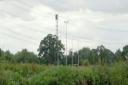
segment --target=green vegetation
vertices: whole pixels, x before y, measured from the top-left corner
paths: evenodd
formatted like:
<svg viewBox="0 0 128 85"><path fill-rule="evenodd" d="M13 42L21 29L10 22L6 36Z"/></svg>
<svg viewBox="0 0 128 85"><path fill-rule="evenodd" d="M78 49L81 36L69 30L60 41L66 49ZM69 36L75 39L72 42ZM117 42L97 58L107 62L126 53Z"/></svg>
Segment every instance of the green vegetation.
<svg viewBox="0 0 128 85"><path fill-rule="evenodd" d="M47 64L57 64L58 60L63 60L61 59L65 56L63 54L64 50L64 46L61 42L61 39L60 41L56 35L48 34L42 41L41 39L40 45L38 51L39 51L39 55L46 65Z"/></svg>
<svg viewBox="0 0 128 85"><path fill-rule="evenodd" d="M58 60L60 65L65 65L66 57L66 55L64 55L64 46L61 41L61 39L60 41L56 35L49 34L42 40L41 41L38 50L39 54L37 55L32 52L30 52L26 49L24 49L20 51L15 54L13 54L9 51L2 51L4 50L0 49L0 62L11 63L25 63L42 64L51 64L55 65L58 64ZM110 50L106 48L102 45L100 47L99 45L96 49L92 49L84 47L81 49L77 51L73 52L72 53L72 49L67 56L67 64L69 65L74 64L74 65L78 64L78 60L79 60L80 63L79 64L81 65L97 65L102 64L100 65L106 64L110 64L121 61L127 61L128 57L128 45L124 46L122 51L119 49L114 53ZM79 55L79 59L78 58Z"/></svg>
<svg viewBox="0 0 128 85"><path fill-rule="evenodd" d="M0 64L0 85L128 85L128 66L126 62L121 63L121 62L109 66L107 65L101 66L99 65L95 66L79 67L74 67L66 66L68 67L62 66L50 66L31 64Z"/></svg>
<svg viewBox="0 0 128 85"><path fill-rule="evenodd" d="M4 51L0 48L0 85L128 85L128 45L124 46L122 50L119 49L114 53L110 50L106 48L102 45L97 47L96 49L92 49L84 47L78 51L74 52L70 51L68 55L67 56L67 62L68 66L65 66L65 61L66 55L64 55L64 46L61 41L56 35L49 34L42 40L41 41L38 50L39 54L37 55L32 52L30 52L26 49L24 49L14 54L9 51ZM58 63L58 59L59 61L60 66L54 66ZM80 65L81 66L77 66L78 62L79 59Z"/></svg>

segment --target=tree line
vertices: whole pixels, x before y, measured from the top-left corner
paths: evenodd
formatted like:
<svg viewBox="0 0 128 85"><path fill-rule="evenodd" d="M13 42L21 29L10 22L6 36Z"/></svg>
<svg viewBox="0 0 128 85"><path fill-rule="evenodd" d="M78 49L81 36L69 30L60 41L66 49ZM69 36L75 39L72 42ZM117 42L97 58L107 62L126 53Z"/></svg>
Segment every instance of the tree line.
<svg viewBox="0 0 128 85"><path fill-rule="evenodd" d="M128 45L124 46L122 50L118 49L115 53L108 49L104 46L103 45L99 46L98 47L94 49L89 49L91 48L84 47L79 50L74 52L71 49L69 52L67 56L64 54L65 49L63 44L56 35L49 34L42 40L41 41L38 50L38 54L37 56L34 52L30 52L26 49L22 49L24 50L18 52L14 54L9 51L2 51L4 50L0 49L0 62L15 63L28 63L45 64L54 64L54 65L58 64L65 65L66 57L67 59L67 64L70 65L78 65L76 64L84 65L93 64L91 65L102 64L110 64L116 62L122 61L126 61L128 58Z"/></svg>

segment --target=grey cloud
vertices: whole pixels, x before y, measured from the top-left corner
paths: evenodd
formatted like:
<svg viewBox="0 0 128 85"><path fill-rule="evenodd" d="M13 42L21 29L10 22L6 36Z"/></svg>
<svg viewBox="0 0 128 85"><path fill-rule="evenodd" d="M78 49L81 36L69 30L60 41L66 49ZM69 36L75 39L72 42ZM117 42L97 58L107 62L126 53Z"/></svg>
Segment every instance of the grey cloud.
<svg viewBox="0 0 128 85"><path fill-rule="evenodd" d="M31 10L34 6L43 5L45 5L54 9L57 11L63 11L61 12L70 11L79 11L81 9L85 10L87 9L95 11L103 12L108 13L127 13L128 11L128 1L126 0L1 0L0 3L0 16L2 17L6 15L9 15L15 17L19 17L25 20L31 20L32 18L30 14Z"/></svg>
<svg viewBox="0 0 128 85"><path fill-rule="evenodd" d="M128 0L36 0L36 2L40 2L41 3L49 6L57 10L62 11L74 11L82 9L84 10L89 9L95 11L110 13L127 13L128 11Z"/></svg>
<svg viewBox="0 0 128 85"><path fill-rule="evenodd" d="M39 2L52 8L53 8L58 11L64 11L62 12L69 11L75 11L81 9L79 8L83 8L81 7L85 5L86 4L82 2L85 0L37 0L37 2Z"/></svg>
<svg viewBox="0 0 128 85"><path fill-rule="evenodd" d="M76 15L78 12L78 20L74 19L71 22L74 24L69 23L69 28L73 28L72 29L68 31L68 38L72 39L73 38L77 39L75 40L83 39L83 41L86 40L92 40L88 42L96 43L95 42L100 43L98 42L97 41L98 39L102 41L110 41L111 43L105 43L106 45L112 49L116 49L116 47L120 47L117 45L120 45L121 46L125 44L111 44L112 42L110 40L114 41L118 41L123 42L121 41L126 40L128 39L124 36L128 36L127 32L121 32L119 31L123 29L122 28L126 31L128 26L127 23L128 18L126 18L127 16L121 17L124 15L122 14L114 18L112 17L116 16L112 14L111 16L106 13L112 13L116 14L121 13L127 13L128 11L128 5L127 7L128 1L126 0L4 0L0 1L0 15L1 23L0 21L1 24L5 23L5 26L18 29L24 29L22 32L26 31L24 32L27 34L31 34L34 32L38 33L36 34L31 36L33 37L37 37L39 36L41 37L37 40L39 41L46 33L50 33L54 31L48 30L50 31L45 30L45 29L49 29L44 26L46 25L50 25L46 23L43 24L38 22L40 21L38 20L35 22L30 23L30 21L27 24L26 20L31 20L32 18L32 16L30 14L32 8L36 6L43 5L45 5L57 11L61 12L65 17L67 11L70 13L66 15L69 16L75 16L75 14L71 12L75 11ZM102 18L104 20L103 23L99 22L99 23L91 22L88 20L95 20L95 17L99 17L98 20ZM78 10L79 11L81 9L85 10L88 9L94 12L88 13L79 14ZM16 24L17 20L16 22L17 17L23 19L17 26ZM7 20L9 20L7 23L7 21L2 22L5 19L1 18L2 17L6 17ZM15 22L11 24L13 25L11 26L7 25L8 22L10 25L11 20ZM103 17L105 16L103 15L110 16L108 19ZM95 24L97 25L103 26L101 27L96 28ZM29 31L25 30L25 29L29 29L30 27L31 31ZM96 14L98 10L98 12L104 12L102 13ZM44 29L41 33L39 35L40 30L41 30ZM10 18L9 16L9 18L5 16L8 15L12 17ZM81 18L80 16L86 16L85 19L83 17ZM64 38L65 37L64 33L63 35L60 35ZM49 28L55 27L53 26L55 25L51 26L51 24ZM118 29L120 30L117 32L114 31ZM39 22L43 22L43 19L41 18L42 20ZM13 46L9 48L11 48L15 47L15 45ZM30 48L34 45L31 45L31 47L26 47L29 48ZM50 21L48 20L46 19L46 22ZM64 28L64 24L63 26L60 28ZM100 42L102 45L104 42ZM10 35L12 34L15 35L12 32ZM36 24L36 22L39 23L39 24ZM101 18L98 16L102 16ZM41 26L39 26L40 23ZM94 28L95 30L92 29ZM35 30L36 28L36 32Z"/></svg>
<svg viewBox="0 0 128 85"><path fill-rule="evenodd" d="M104 12L113 13L127 13L128 11L128 0L87 0L87 6L88 8L93 10L96 11Z"/></svg>
<svg viewBox="0 0 128 85"><path fill-rule="evenodd" d="M3 16L7 17L5 16L8 15L12 17L19 17L25 20L31 20L32 18L30 15L30 10L31 12L30 8L31 10L32 6L29 6L25 4L20 2L20 0L10 0L12 1L6 0L4 0L0 2L0 14L1 18Z"/></svg>

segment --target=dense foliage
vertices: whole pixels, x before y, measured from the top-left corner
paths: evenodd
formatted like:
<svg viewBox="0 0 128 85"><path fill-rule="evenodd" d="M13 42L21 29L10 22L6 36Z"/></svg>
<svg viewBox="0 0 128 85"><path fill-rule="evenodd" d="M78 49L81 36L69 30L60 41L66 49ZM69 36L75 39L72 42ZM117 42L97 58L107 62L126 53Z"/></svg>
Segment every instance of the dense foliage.
<svg viewBox="0 0 128 85"><path fill-rule="evenodd" d="M98 65L85 67L70 67L58 66L47 66L32 64L0 64L0 85L128 85L128 67L127 62L122 62L111 65L106 65L102 66Z"/></svg>
<svg viewBox="0 0 128 85"><path fill-rule="evenodd" d="M38 50L39 54L37 55L32 52L30 52L26 49L24 49L20 51L15 54L13 54L9 51L2 51L4 50L0 49L0 62L15 63L28 63L45 64L55 64L53 65L60 63L58 64L65 65L66 57L64 54L64 46L61 41L61 39L60 41L56 35L49 34L42 40L41 41ZM102 45L100 47L99 45L96 49L92 49L84 47L83 48L79 50L74 52L71 50L70 50L68 55L67 56L67 64L70 65L76 65L78 64L83 65L91 65L106 64L110 64L121 61L127 61L128 57L128 45L124 46L122 50L122 52L119 48L114 54L113 52Z"/></svg>
<svg viewBox="0 0 128 85"><path fill-rule="evenodd" d="M0 62L7 63L38 63L39 65L40 61L38 57L37 56L37 55L32 52L27 51L27 49L23 49L23 50L18 52L15 54L13 54L9 51L4 51L0 49Z"/></svg>
<svg viewBox="0 0 128 85"><path fill-rule="evenodd" d="M56 35L48 34L42 41L41 39L40 45L38 51L39 51L39 55L44 62L48 64L57 64L57 62L63 58L64 46L61 42L61 39L60 41Z"/></svg>

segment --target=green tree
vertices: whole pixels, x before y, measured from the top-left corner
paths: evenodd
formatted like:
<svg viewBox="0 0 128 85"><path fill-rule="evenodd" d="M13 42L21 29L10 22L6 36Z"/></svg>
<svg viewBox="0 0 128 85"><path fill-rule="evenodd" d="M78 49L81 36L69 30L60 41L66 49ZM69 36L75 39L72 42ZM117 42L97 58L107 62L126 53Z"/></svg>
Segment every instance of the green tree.
<svg viewBox="0 0 128 85"><path fill-rule="evenodd" d="M39 59L38 59L37 55L36 55L32 52L27 51L27 49L23 49L22 51L18 52L15 54L15 58L16 62L21 63L39 63Z"/></svg>
<svg viewBox="0 0 128 85"><path fill-rule="evenodd" d="M79 50L79 55L82 60L85 59L87 59L90 55L91 51L90 48L85 48L85 47Z"/></svg>
<svg viewBox="0 0 128 85"><path fill-rule="evenodd" d="M114 53L108 49L107 49L102 45L100 46L98 46L97 49L97 53L99 57L99 61L101 64L108 63L112 63L114 59Z"/></svg>
<svg viewBox="0 0 128 85"><path fill-rule="evenodd" d="M0 59L2 57L4 52L3 51L0 47Z"/></svg>
<svg viewBox="0 0 128 85"><path fill-rule="evenodd" d="M115 53L115 61L121 61L122 59L122 53L120 49L118 49Z"/></svg>
<svg viewBox="0 0 128 85"><path fill-rule="evenodd" d="M97 49L92 49L91 52L89 59L90 63L93 64L98 64L99 60L98 54L97 53Z"/></svg>
<svg viewBox="0 0 128 85"><path fill-rule="evenodd" d="M124 46L123 49L122 56L123 60L127 60L128 58L128 45Z"/></svg>
<svg viewBox="0 0 128 85"><path fill-rule="evenodd" d="M91 56L89 55L91 55L91 51L90 48L87 48L85 47L79 50L80 65L81 64L86 64L87 60L90 64L92 60L93 60Z"/></svg>
<svg viewBox="0 0 128 85"><path fill-rule="evenodd" d="M68 59L67 62L68 64L72 64L73 66L74 62L73 59L74 61L74 55L72 50L70 50L68 55L67 58Z"/></svg>
<svg viewBox="0 0 128 85"><path fill-rule="evenodd" d="M74 57L73 55L73 61L75 62L73 62L76 66L78 63L78 59L79 53L77 51L73 53Z"/></svg>
<svg viewBox="0 0 128 85"><path fill-rule="evenodd" d="M39 55L41 59L43 59L44 62L48 64L57 64L57 61L62 59L63 57L64 51L63 53L64 49L64 46L61 41L61 39L60 41L56 35L49 34L42 40L41 41L38 49L39 53L38 55Z"/></svg>
<svg viewBox="0 0 128 85"><path fill-rule="evenodd" d="M4 60L3 59L4 52L0 47L0 62Z"/></svg>
<svg viewBox="0 0 128 85"><path fill-rule="evenodd" d="M9 50L5 51L4 52L1 48L0 50L0 61L3 62L13 62L13 56L14 56Z"/></svg>
<svg viewBox="0 0 128 85"><path fill-rule="evenodd" d="M14 55L8 50L4 52L4 57L3 55L4 59L5 60L9 62L13 62L13 59Z"/></svg>

